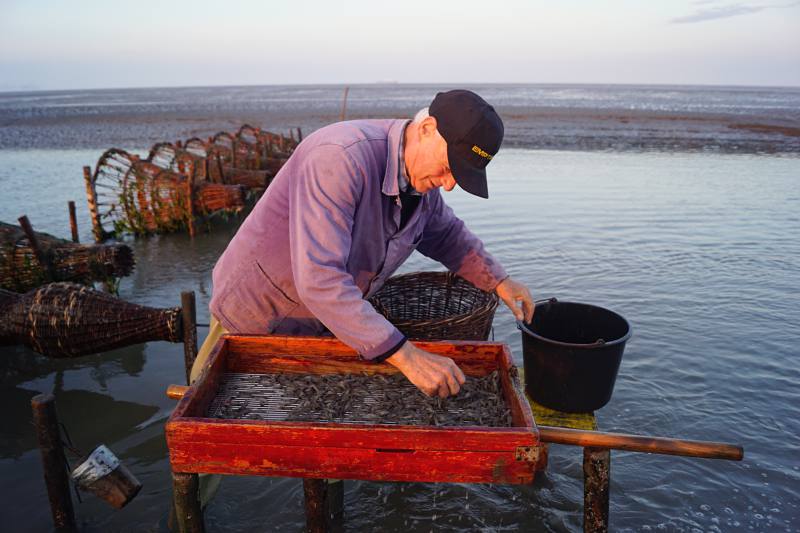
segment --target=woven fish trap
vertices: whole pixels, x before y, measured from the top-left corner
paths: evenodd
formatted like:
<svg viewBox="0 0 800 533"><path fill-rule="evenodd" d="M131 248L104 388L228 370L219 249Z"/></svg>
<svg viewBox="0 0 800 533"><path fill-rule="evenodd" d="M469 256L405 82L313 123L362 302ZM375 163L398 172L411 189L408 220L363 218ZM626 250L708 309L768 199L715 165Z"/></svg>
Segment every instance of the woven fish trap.
<svg viewBox="0 0 800 533"><path fill-rule="evenodd" d="M202 183L196 186L194 206L197 213L207 215L219 212L237 213L245 207L245 187L241 185L209 183Z"/></svg>
<svg viewBox="0 0 800 533"><path fill-rule="evenodd" d="M211 164L209 172L223 175L222 182L232 184L239 184L252 189L262 189L266 187L288 158L280 151L270 149L270 144L261 141L265 138L260 130L251 126L244 125L235 136L227 132L219 132L212 138L211 147L206 149L208 154L212 149L215 153L215 162L222 168L215 168ZM190 149L199 152L200 148L197 140L191 139L187 143L194 141ZM268 134L272 136L279 137L274 134Z"/></svg>
<svg viewBox="0 0 800 533"><path fill-rule="evenodd" d="M409 338L429 340L488 340L498 300L496 294L483 291L464 279L451 272L417 272L391 277L385 284L369 301L382 314Z"/></svg>
<svg viewBox="0 0 800 533"><path fill-rule="evenodd" d="M162 169L171 171L184 176L190 179L195 184L208 181L206 159L204 156L198 156L174 145L168 142L163 142L153 145L147 157L147 161Z"/></svg>
<svg viewBox="0 0 800 533"><path fill-rule="evenodd" d="M299 143L299 139L295 139L293 132L288 136L267 131L247 125L241 127L238 135L242 138L250 138L255 140L249 142L255 142L264 147L265 156L286 160L291 154Z"/></svg>
<svg viewBox="0 0 800 533"><path fill-rule="evenodd" d="M258 152L256 148L248 143L243 142L234 135L225 131L220 131L212 137L212 141L222 160L224 165L242 169L255 170L259 170L260 161Z"/></svg>
<svg viewBox="0 0 800 533"><path fill-rule="evenodd" d="M137 156L120 149L110 149L102 154L98 162L90 184L95 194L98 218L104 237L126 233L143 234L166 230L174 229L174 217L170 216L168 208L177 198L171 198L155 179L164 170L150 163L140 161Z"/></svg>
<svg viewBox="0 0 800 533"><path fill-rule="evenodd" d="M122 150L113 149L103 153L91 182L97 198L98 219L106 235L117 235L128 232L139 235L171 232L190 226L194 213L209 214L221 211L237 212L244 208L244 194L240 187L233 185L218 185L205 182L193 184L189 178L175 171L162 168L149 161L145 161ZM164 149L153 157L163 161L168 158ZM113 231L104 230L107 224L113 225Z"/></svg>
<svg viewBox="0 0 800 533"><path fill-rule="evenodd" d="M161 340L172 342L180 342L182 338L181 308L156 309L127 302L103 292L72 283L61 282L48 284L23 294L0 290L0 313L4 318L0 323L0 345L24 344L40 354L57 358L73 357L91 354L139 343Z"/></svg>
<svg viewBox="0 0 800 533"><path fill-rule="evenodd" d="M196 157L204 160L204 164L206 180L216 183L223 183L224 172L223 167L224 162L222 156L216 146L209 140L204 140L197 137L194 137L187 140L184 144L184 150L188 153Z"/></svg>
<svg viewBox="0 0 800 533"><path fill-rule="evenodd" d="M214 147L212 142L197 137L193 137L184 142L184 150L193 155L203 158L213 155Z"/></svg>
<svg viewBox="0 0 800 533"><path fill-rule="evenodd" d="M275 174L292 153L299 142L294 137L292 132L287 136L265 131L255 127L245 124L235 134L237 159L235 167L262 170L268 170ZM240 163L246 157L245 164Z"/></svg>
<svg viewBox="0 0 800 533"><path fill-rule="evenodd" d="M227 166L223 167L224 183L231 184L240 185L249 190L253 190L262 191L268 187L274 177L273 173L267 170L256 170L240 169Z"/></svg>
<svg viewBox="0 0 800 533"><path fill-rule="evenodd" d="M131 248L124 244L84 245L58 238L46 233L36 232L36 237L45 261L45 265L40 264L36 254L23 230L18 226L0 222L0 288L18 292L24 292L50 281L70 281L80 283L89 283L127 276L132 272L135 262Z"/></svg>

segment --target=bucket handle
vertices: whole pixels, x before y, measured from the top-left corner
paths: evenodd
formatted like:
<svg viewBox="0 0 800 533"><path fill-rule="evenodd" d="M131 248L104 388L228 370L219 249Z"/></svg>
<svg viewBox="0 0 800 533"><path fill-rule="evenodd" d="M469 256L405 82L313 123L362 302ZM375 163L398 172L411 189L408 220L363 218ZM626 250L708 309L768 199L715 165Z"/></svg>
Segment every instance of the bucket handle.
<svg viewBox="0 0 800 533"><path fill-rule="evenodd" d="M534 305L547 302L548 303L557 303L558 301L556 297L551 297L534 301ZM522 321L518 320L516 322L517 328L525 333L532 334L532 333ZM602 338L598 338L595 342L590 344L601 346L607 342Z"/></svg>
<svg viewBox="0 0 800 533"><path fill-rule="evenodd" d="M542 303L557 303L558 301L556 297L551 297L549 298L545 298L534 301L534 306L538 305ZM517 320L516 323L518 329L524 332L530 333L525 326L523 321Z"/></svg>

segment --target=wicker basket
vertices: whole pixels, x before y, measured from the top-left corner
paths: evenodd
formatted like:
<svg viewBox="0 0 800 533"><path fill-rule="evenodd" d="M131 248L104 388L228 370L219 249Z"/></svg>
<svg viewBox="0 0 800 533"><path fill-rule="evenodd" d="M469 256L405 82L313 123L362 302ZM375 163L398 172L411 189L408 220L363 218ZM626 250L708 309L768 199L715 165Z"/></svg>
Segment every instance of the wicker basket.
<svg viewBox="0 0 800 533"><path fill-rule="evenodd" d="M373 306L409 338L429 340L488 340L498 299L495 294L482 291L466 280L450 272L418 272L392 277L370 300Z"/></svg>

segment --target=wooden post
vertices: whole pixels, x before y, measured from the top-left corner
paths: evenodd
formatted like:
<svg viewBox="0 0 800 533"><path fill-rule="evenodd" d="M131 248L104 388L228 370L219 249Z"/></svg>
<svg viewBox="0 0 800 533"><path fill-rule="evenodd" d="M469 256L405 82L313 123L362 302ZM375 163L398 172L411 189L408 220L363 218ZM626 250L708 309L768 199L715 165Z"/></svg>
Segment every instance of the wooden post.
<svg viewBox="0 0 800 533"><path fill-rule="evenodd" d="M190 384L190 375L197 353L196 305L195 294L193 291L181 292L182 317L183 337L186 383Z"/></svg>
<svg viewBox="0 0 800 533"><path fill-rule="evenodd" d="M302 143L303 138L302 131L300 127L297 128L298 140L298 145L301 141Z"/></svg>
<svg viewBox="0 0 800 533"><path fill-rule="evenodd" d="M45 275L45 279L49 282L54 280L54 275L52 267L40 245L37 237L26 215L22 215L18 220L29 242L29 244L41 268Z"/></svg>
<svg viewBox="0 0 800 533"><path fill-rule="evenodd" d="M316 479L303 479L307 528L308 533L322 533L334 530L342 530L343 504L344 493L342 480Z"/></svg>
<svg viewBox="0 0 800 533"><path fill-rule="evenodd" d="M584 452L583 468L584 476L584 532L599 533L604 533L608 531L609 521L609 494L610 472L610 450L605 448L585 447Z"/></svg>
<svg viewBox="0 0 800 533"><path fill-rule="evenodd" d="M55 397L51 394L40 394L32 398L31 403L33 414L33 420L41 454L45 480L55 528L59 530L74 531L76 528L64 453L60 437L60 432L55 403Z"/></svg>
<svg viewBox="0 0 800 533"><path fill-rule="evenodd" d="M68 201L68 207L70 224L72 240L75 243L79 243L79 238L77 222L76 215L76 207L74 201Z"/></svg>
<svg viewBox="0 0 800 533"><path fill-rule="evenodd" d="M345 86L344 91L342 105L340 117L340 121L344 121L346 117L347 105L347 101L349 90L349 86Z"/></svg>
<svg viewBox="0 0 800 533"><path fill-rule="evenodd" d="M177 473L173 472L173 494L176 519L180 533L204 533L204 522L198 493L199 485L198 475L189 473Z"/></svg>
<svg viewBox="0 0 800 533"><path fill-rule="evenodd" d="M96 193L93 183L90 167L84 165L83 171L86 189L87 199L88 206L92 223L94 238L96 243L102 243L103 239L103 230L99 218Z"/></svg>
<svg viewBox="0 0 800 533"><path fill-rule="evenodd" d="M188 176L186 179L186 185L187 189L186 193L187 201L187 212L188 210L187 219L188 229L190 237L194 237L196 232L195 225L194 202L194 186L191 179Z"/></svg>

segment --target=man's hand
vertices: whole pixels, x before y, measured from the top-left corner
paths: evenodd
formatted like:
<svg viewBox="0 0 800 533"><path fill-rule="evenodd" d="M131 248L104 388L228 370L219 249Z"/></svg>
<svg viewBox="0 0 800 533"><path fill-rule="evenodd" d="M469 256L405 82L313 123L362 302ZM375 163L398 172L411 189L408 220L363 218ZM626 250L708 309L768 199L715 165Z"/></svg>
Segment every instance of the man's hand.
<svg viewBox="0 0 800 533"><path fill-rule="evenodd" d="M465 376L452 359L427 352L416 347L411 343L407 341L398 351L385 360L401 371L412 383L428 396L437 396L444 398L458 393L461 385L465 382Z"/></svg>
<svg viewBox="0 0 800 533"><path fill-rule="evenodd" d="M495 291L499 298L510 308L516 319L528 323L532 320L535 308L535 304L529 290L524 284L515 281L510 277L508 277L496 286ZM521 301L521 307L517 304Z"/></svg>

